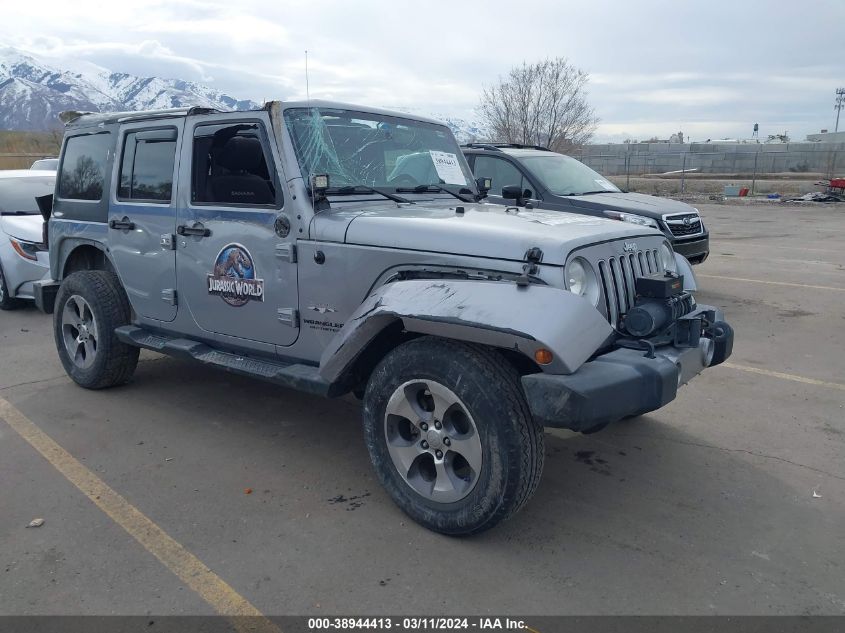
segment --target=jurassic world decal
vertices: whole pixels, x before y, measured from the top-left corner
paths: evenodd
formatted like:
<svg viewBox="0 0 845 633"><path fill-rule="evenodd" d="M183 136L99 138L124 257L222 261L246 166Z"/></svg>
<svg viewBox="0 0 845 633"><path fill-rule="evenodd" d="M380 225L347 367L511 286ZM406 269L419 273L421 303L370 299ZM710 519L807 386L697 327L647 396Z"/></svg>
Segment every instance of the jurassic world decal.
<svg viewBox="0 0 845 633"><path fill-rule="evenodd" d="M229 305L236 307L242 306L251 301L264 301L264 279L257 279L254 262L248 250L240 244L232 243L221 249L215 261L213 273L209 273L207 277L209 294L219 296Z"/></svg>

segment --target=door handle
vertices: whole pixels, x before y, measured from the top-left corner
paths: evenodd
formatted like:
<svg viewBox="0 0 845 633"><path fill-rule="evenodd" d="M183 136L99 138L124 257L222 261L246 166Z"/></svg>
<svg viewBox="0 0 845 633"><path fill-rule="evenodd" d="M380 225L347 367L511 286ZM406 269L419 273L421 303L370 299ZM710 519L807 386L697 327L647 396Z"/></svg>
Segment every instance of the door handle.
<svg viewBox="0 0 845 633"><path fill-rule="evenodd" d="M207 237L211 235L211 230L206 228L201 224L196 224L195 226L191 227L184 225L177 226L177 233L181 236L186 236Z"/></svg>
<svg viewBox="0 0 845 633"><path fill-rule="evenodd" d="M122 220L117 220L113 219L109 221L108 225L110 229L123 230L135 230L135 222L130 221L128 217L124 216Z"/></svg>

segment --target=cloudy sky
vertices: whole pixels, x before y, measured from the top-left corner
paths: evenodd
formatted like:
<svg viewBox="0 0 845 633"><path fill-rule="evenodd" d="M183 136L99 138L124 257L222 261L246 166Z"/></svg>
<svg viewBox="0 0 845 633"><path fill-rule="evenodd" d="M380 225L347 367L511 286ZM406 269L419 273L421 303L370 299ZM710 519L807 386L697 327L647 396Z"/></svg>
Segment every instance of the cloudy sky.
<svg viewBox="0 0 845 633"><path fill-rule="evenodd" d="M472 119L481 87L494 82L514 64L562 55L591 75L590 100L601 120L596 140L663 137L680 130L693 139L750 136L754 121L759 123L762 136L788 131L796 139L822 128L834 129L834 89L845 84L845 3L841 0L709 0L705 2L524 0L448 1L356 0L352 2L309 0L127 0L116 2L38 0L34 2L3 0L0 41L46 57L82 59L124 72L202 81L240 98L259 100L305 97L304 50L309 49L311 96L382 106L415 107L425 111Z"/></svg>

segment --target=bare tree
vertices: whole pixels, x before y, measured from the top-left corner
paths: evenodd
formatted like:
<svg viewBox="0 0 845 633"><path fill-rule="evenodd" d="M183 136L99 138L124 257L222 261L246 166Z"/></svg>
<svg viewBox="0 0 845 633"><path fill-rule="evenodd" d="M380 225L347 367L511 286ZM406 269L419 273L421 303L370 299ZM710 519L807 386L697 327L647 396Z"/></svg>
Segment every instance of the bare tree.
<svg viewBox="0 0 845 633"><path fill-rule="evenodd" d="M593 135L599 120L586 100L586 86L589 80L589 74L571 65L565 58L561 57L513 67L505 78L500 78L496 85L483 88L479 110L493 137L496 141L546 146L555 151L566 152L587 142Z"/></svg>

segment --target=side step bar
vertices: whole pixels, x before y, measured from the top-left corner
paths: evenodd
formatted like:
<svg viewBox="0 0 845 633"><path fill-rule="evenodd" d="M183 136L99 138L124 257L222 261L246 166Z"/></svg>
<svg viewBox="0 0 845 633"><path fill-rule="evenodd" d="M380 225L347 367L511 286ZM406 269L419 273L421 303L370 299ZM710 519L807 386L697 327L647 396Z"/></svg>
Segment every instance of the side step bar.
<svg viewBox="0 0 845 633"><path fill-rule="evenodd" d="M238 374L254 377L287 387L325 397L340 395L340 390L319 375L318 367L296 363L286 363L280 360L250 357L216 349L202 342L159 334L134 325L117 327L114 332L122 342L182 359L191 359Z"/></svg>

